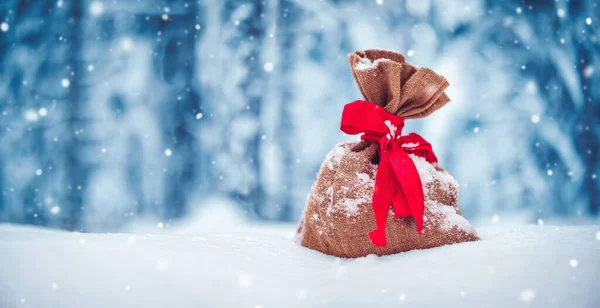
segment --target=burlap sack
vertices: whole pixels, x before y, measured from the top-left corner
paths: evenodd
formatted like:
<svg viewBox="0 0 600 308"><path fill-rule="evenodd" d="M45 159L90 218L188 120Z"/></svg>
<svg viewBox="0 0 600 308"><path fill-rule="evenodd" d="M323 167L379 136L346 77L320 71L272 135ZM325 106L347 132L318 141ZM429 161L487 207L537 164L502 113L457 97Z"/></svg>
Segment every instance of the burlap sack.
<svg viewBox="0 0 600 308"><path fill-rule="evenodd" d="M301 245L334 256L352 258L375 254L381 256L416 249L430 248L455 243L478 240L476 232L458 210L458 183L449 173L432 165L423 158L411 155L419 174L423 187L425 202L423 230L421 236L417 232L413 217L395 218L391 206L386 226L387 247L376 247L368 237L369 232L375 229L375 220L371 205L378 159L378 145L365 142L350 142L337 145L327 156L320 169L307 201L295 239ZM393 52L377 50L350 53L349 59L352 72L366 100L383 106L387 111L408 119L425 117L450 101L444 92L449 83L442 77L427 68L416 68L406 63L403 56Z"/></svg>

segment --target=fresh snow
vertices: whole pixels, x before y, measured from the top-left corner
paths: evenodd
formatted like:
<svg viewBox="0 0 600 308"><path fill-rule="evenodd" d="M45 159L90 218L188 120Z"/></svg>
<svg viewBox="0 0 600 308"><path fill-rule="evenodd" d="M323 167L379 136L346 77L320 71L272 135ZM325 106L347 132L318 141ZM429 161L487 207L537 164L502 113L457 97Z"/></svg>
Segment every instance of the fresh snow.
<svg viewBox="0 0 600 308"><path fill-rule="evenodd" d="M402 144L402 147L405 148L415 148L420 145L419 144L419 143L406 143Z"/></svg>
<svg viewBox="0 0 600 308"><path fill-rule="evenodd" d="M372 186L374 185L374 178L371 178L370 174L358 172L356 173L358 181L361 183L365 185Z"/></svg>
<svg viewBox="0 0 600 308"><path fill-rule="evenodd" d="M360 209L360 206L370 201L370 196L362 196L364 197L356 198L357 199L350 198L346 198L341 201L341 204L344 211L348 217L354 216L358 214Z"/></svg>
<svg viewBox="0 0 600 308"><path fill-rule="evenodd" d="M358 63L356 63L355 68L355 69L360 70L364 70L373 69L378 67L379 63L391 60L384 58L377 59L374 61L369 60L371 59L365 58L360 58Z"/></svg>
<svg viewBox="0 0 600 308"><path fill-rule="evenodd" d="M477 228L482 241L460 244L381 257L370 256L358 259L341 259L324 255L297 245L291 239L296 226L255 226L245 222L207 229L154 229L153 233L123 234L95 234L73 233L13 225L0 225L0 308L19 307L398 307L402 304L412 307L600 307L600 253L599 226L534 226Z"/></svg>
<svg viewBox="0 0 600 308"><path fill-rule="evenodd" d="M457 213L456 209L452 206L446 205L432 201L428 201L426 204L427 208L431 211L431 214L445 218L441 220L440 228L444 231L448 231L455 227L466 232L472 233L473 229L472 225L462 216ZM427 221L427 216L424 216L424 220Z"/></svg>
<svg viewBox="0 0 600 308"><path fill-rule="evenodd" d="M328 167L331 171L332 170L341 162L341 160L346 153L350 150L351 142L344 142L337 144L327 155L325 159L325 160L329 162Z"/></svg>

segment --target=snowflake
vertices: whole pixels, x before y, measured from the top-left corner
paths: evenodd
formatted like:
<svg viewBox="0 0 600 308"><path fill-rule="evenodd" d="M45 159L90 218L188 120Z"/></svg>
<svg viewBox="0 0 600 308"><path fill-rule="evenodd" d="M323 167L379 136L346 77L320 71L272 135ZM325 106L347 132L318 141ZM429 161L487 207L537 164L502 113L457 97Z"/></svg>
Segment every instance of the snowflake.
<svg viewBox="0 0 600 308"><path fill-rule="evenodd" d="M121 48L126 51L128 51L132 49L133 45L132 40L130 38L126 37L121 40Z"/></svg>
<svg viewBox="0 0 600 308"><path fill-rule="evenodd" d="M65 78L64 77L61 81L61 84L63 88L68 88L70 86L70 82L69 79Z"/></svg>
<svg viewBox="0 0 600 308"><path fill-rule="evenodd" d="M574 268L578 266L578 260L576 259L570 259L569 261L569 265Z"/></svg>
<svg viewBox="0 0 600 308"><path fill-rule="evenodd" d="M497 215L493 215L492 218L492 222L495 224L499 223L500 219L501 218Z"/></svg>
<svg viewBox="0 0 600 308"><path fill-rule="evenodd" d="M531 117L531 122L535 124L539 123L540 119L540 115L538 114L533 114Z"/></svg>
<svg viewBox="0 0 600 308"><path fill-rule="evenodd" d="M33 110L26 110L24 114L25 119L30 122L35 122L39 120L39 115Z"/></svg>
<svg viewBox="0 0 600 308"><path fill-rule="evenodd" d="M533 289L524 289L520 294L520 300L524 302L530 302L534 300L536 296L536 291Z"/></svg>
<svg viewBox="0 0 600 308"><path fill-rule="evenodd" d="M274 68L274 64L271 62L266 62L263 67L266 72L270 72L273 71Z"/></svg>
<svg viewBox="0 0 600 308"><path fill-rule="evenodd" d="M252 276L248 274L244 273L241 273L239 277L239 283L241 287L247 288L251 286L253 282L252 280Z"/></svg>
<svg viewBox="0 0 600 308"><path fill-rule="evenodd" d="M95 1L91 3L90 8L90 12L93 16L97 16L101 15L104 11L104 6L102 2L98 1Z"/></svg>

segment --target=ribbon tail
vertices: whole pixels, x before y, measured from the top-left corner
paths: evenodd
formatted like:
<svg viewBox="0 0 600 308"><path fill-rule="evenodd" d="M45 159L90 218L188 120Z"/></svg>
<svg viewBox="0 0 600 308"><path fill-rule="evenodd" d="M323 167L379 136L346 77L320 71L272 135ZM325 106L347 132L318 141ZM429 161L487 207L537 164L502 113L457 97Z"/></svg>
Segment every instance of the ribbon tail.
<svg viewBox="0 0 600 308"><path fill-rule="evenodd" d="M414 163L408 154L402 150L398 148L390 156L391 166L393 170L400 187L399 191L393 201L394 209L396 217L407 216L412 216L416 224L418 233L421 234L423 225L424 205L424 196L422 184L419 174ZM409 215L404 215L409 213Z"/></svg>
<svg viewBox="0 0 600 308"><path fill-rule="evenodd" d="M401 190L400 190L393 199L392 203L394 210L395 217L398 218L410 216L412 216L412 214L411 210L408 206L408 202L406 197L403 191Z"/></svg>
<svg viewBox="0 0 600 308"><path fill-rule="evenodd" d="M398 190L397 184L395 184L394 174L389 161L384 151L380 151L380 155L381 159L379 165L376 177L372 204L376 225L376 229L368 234L373 244L380 247L386 247L386 225L390 207L394 196ZM394 189L391 189L390 185L394 185Z"/></svg>

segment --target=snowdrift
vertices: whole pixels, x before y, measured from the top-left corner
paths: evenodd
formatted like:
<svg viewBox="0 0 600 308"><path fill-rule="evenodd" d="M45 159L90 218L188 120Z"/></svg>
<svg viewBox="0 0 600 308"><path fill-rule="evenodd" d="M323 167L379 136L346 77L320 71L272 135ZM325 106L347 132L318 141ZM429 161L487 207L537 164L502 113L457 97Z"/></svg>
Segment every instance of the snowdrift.
<svg viewBox="0 0 600 308"><path fill-rule="evenodd" d="M221 233L199 232L186 233L165 231L154 234L92 234L72 233L12 225L0 225L0 307L281 307L398 307L402 304L412 307L600 307L600 226L555 227L538 226L478 228L482 241L408 252L384 257L369 256L353 260L330 257L297 245L291 241L294 228L267 228L248 226Z"/></svg>

